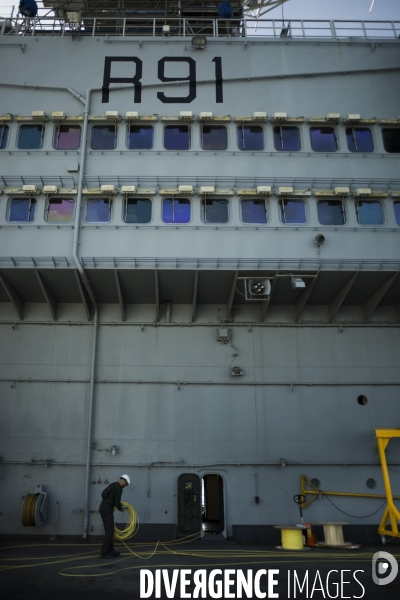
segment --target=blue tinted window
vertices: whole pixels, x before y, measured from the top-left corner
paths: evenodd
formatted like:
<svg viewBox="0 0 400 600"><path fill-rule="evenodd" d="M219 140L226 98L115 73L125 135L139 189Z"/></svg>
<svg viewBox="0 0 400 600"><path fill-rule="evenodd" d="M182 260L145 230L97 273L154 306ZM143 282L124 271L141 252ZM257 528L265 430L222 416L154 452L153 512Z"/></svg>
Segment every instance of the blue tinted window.
<svg viewBox="0 0 400 600"><path fill-rule="evenodd" d="M6 147L8 139L9 130L9 126L3 123L0 127L0 149L4 149Z"/></svg>
<svg viewBox="0 0 400 600"><path fill-rule="evenodd" d="M81 127L77 125L60 124L54 127L54 134L53 145L55 149L62 150L75 150L79 148L80 144L81 131Z"/></svg>
<svg viewBox="0 0 400 600"><path fill-rule="evenodd" d="M241 125L237 127L237 141L239 149L245 151L259 151L264 149L264 131L262 126L258 125Z"/></svg>
<svg viewBox="0 0 400 600"><path fill-rule="evenodd" d="M114 149L116 146L117 132L115 123L112 125L93 125L91 129L91 148L95 150L107 150Z"/></svg>
<svg viewBox="0 0 400 600"><path fill-rule="evenodd" d="M21 125L19 128L18 137L18 141L17 145L19 149L40 149L43 144L43 135L44 137L45 126L41 124L36 125Z"/></svg>
<svg viewBox="0 0 400 600"><path fill-rule="evenodd" d="M163 198L162 211L163 211L162 218L165 223L188 223L190 220L190 200L185 198Z"/></svg>
<svg viewBox="0 0 400 600"><path fill-rule="evenodd" d="M347 127L346 130L346 134L348 147L351 152L374 152L374 147L372 135L371 130L367 128L355 127Z"/></svg>
<svg viewBox="0 0 400 600"><path fill-rule="evenodd" d="M334 152L338 149L336 136L334 127L328 127L323 126L319 127L310 127L311 145L313 150L317 152Z"/></svg>
<svg viewBox="0 0 400 600"><path fill-rule="evenodd" d="M383 142L385 151L389 153L400 153L400 128L383 128L382 131Z"/></svg>
<svg viewBox="0 0 400 600"><path fill-rule="evenodd" d="M268 219L268 211L267 204L265 200L255 199L246 199L241 201L241 211L242 221L245 223L258 223L263 224L267 223Z"/></svg>
<svg viewBox="0 0 400 600"><path fill-rule="evenodd" d="M229 219L229 201L226 199L202 199L202 218L205 223L227 223Z"/></svg>
<svg viewBox="0 0 400 600"><path fill-rule="evenodd" d="M154 130L152 126L148 125L129 125L127 131L127 145L128 149L145 150L153 148L153 138Z"/></svg>
<svg viewBox="0 0 400 600"><path fill-rule="evenodd" d="M11 198L9 205L9 211L8 220L11 222L30 222L34 220L36 211L36 200L29 198Z"/></svg>
<svg viewBox="0 0 400 600"><path fill-rule="evenodd" d="M152 211L152 201L147 198L128 198L125 202L125 211L124 218L125 222L130 223L148 223L151 221Z"/></svg>
<svg viewBox="0 0 400 600"><path fill-rule="evenodd" d="M339 200L322 200L317 202L317 207L319 222L324 225L343 225L345 222L345 217L343 203Z"/></svg>
<svg viewBox="0 0 400 600"><path fill-rule="evenodd" d="M274 126L274 141L276 150L281 151L300 151L301 147L300 140L300 131L297 127L291 126Z"/></svg>
<svg viewBox="0 0 400 600"><path fill-rule="evenodd" d="M279 204L280 214L281 221L285 223L296 224L303 224L307 222L306 206L304 201L298 200L282 199Z"/></svg>
<svg viewBox="0 0 400 600"><path fill-rule="evenodd" d="M86 209L85 220L88 222L109 222L111 219L111 215L112 201L108 198L103 198L99 199L86 199Z"/></svg>
<svg viewBox="0 0 400 600"><path fill-rule="evenodd" d="M201 142L202 148L206 150L225 150L227 147L227 128L223 126L207 124L203 124L201 128L201 133L202 137Z"/></svg>
<svg viewBox="0 0 400 600"><path fill-rule="evenodd" d="M169 125L164 127L164 145L165 149L170 150L188 150L190 147L190 135L191 131L189 125Z"/></svg>
<svg viewBox="0 0 400 600"><path fill-rule="evenodd" d="M380 201L357 200L357 211L358 221L360 224L373 225L382 225L384 221L382 205Z"/></svg>
<svg viewBox="0 0 400 600"><path fill-rule="evenodd" d="M400 201L395 201L394 204L394 210L396 222L399 226L400 224Z"/></svg>

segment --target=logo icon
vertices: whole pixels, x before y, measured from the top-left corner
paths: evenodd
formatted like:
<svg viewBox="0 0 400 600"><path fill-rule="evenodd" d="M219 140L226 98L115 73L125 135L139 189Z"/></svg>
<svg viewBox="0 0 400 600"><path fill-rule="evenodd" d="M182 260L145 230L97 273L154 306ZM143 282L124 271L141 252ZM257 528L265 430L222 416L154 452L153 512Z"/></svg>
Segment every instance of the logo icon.
<svg viewBox="0 0 400 600"><path fill-rule="evenodd" d="M374 553L372 560L372 578L374 583L378 585L386 585L392 582L396 577L398 573L398 565L397 561L390 553L382 551Z"/></svg>

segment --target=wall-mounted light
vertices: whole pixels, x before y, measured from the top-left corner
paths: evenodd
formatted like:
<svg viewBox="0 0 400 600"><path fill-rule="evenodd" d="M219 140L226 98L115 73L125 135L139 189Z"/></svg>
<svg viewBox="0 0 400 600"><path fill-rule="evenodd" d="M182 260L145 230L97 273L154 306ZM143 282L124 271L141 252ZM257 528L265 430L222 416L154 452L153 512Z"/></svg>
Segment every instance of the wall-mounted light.
<svg viewBox="0 0 400 600"><path fill-rule="evenodd" d="M115 456L117 454L118 448L116 445L113 445L111 448L111 452L112 456Z"/></svg>
<svg viewBox="0 0 400 600"><path fill-rule="evenodd" d="M198 49L204 49L207 44L207 38L204 36L194 36L191 41L193 48Z"/></svg>
<svg viewBox="0 0 400 600"><path fill-rule="evenodd" d="M318 234L315 238L315 242L318 247L322 245L325 241L325 236L321 234Z"/></svg>
<svg viewBox="0 0 400 600"><path fill-rule="evenodd" d="M303 279L299 277L292 277L292 285L293 289L305 288L306 287L305 283Z"/></svg>

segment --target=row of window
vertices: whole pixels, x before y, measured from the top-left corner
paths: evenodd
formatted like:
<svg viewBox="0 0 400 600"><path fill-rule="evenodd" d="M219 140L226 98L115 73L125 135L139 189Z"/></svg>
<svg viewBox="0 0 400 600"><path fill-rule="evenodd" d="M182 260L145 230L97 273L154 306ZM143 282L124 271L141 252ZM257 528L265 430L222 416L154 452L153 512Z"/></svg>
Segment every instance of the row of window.
<svg viewBox="0 0 400 600"><path fill-rule="evenodd" d="M186 224L192 220L192 203L189 198L173 197L162 198L162 219L164 223ZM153 201L149 198L127 197L123 204L123 219L124 223L147 224L152 221ZM76 201L72 198L58 198L47 198L44 220L51 223L70 223L74 218ZM268 200L254 199L240 199L240 213L241 221L246 224L267 224L270 219L270 210ZM223 198L203 198L200 203L201 211L201 218L204 223L228 223L230 219L230 200ZM335 199L317 200L318 219L321 225L339 226L346 224L346 207L343 201ZM86 198L84 205L84 220L88 223L107 223L112 220L114 201L110 198ZM289 224L306 224L308 220L307 204L304 200L283 198L279 200L279 216L282 223ZM14 198L9 199L7 211L8 222L31 222L35 220L37 204L35 198ZM358 199L355 204L358 223L362 225L384 225L384 215L382 203L378 200L368 200ZM393 201L396 222L400 226L400 201Z"/></svg>
<svg viewBox="0 0 400 600"><path fill-rule="evenodd" d="M261 151L266 148L265 129L262 125L242 124L236 126L237 148L243 151ZM167 150L190 150L192 143L192 127L187 124L170 124L163 127L163 147ZM224 125L203 123L200 127L200 138L201 148L205 150L226 150L228 146L228 128ZM117 123L111 124L93 124L90 129L90 149L95 150L114 150L117 145L118 130ZM151 150L154 146L154 126L144 124L129 124L126 129L126 148L132 150ZM56 124L53 130L53 147L57 150L77 150L81 143L81 126L74 124ZM298 152L302 147L299 127L290 125L275 125L273 129L274 146L276 151ZM336 152L339 147L336 129L332 126L311 126L309 130L312 150L316 152ZM16 148L28 150L39 149L43 147L46 126L42 124L23 124L18 127ZM350 125L346 130L347 147L350 152L366 153L374 151L375 147L371 128ZM400 153L400 128L382 128L383 147L387 153ZM0 149L6 149L9 137L9 126L3 122L0 132Z"/></svg>

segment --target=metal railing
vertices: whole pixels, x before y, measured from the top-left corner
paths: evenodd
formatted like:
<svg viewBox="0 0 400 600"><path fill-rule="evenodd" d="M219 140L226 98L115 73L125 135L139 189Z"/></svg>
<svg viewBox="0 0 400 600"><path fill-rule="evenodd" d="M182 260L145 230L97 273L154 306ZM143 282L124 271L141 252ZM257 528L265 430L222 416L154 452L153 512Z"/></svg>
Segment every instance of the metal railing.
<svg viewBox="0 0 400 600"><path fill-rule="evenodd" d="M142 38L164 36L188 38L198 34L214 38L258 38L294 40L306 39L345 40L355 41L364 40L400 40L400 21L293 20L287 23L281 20L244 18L237 19L189 18L139 17L134 16L125 18L110 17L85 17L76 23L51 16L39 16L33 19L12 15L8 17L0 16L0 36L117 36L128 37L133 36Z"/></svg>

